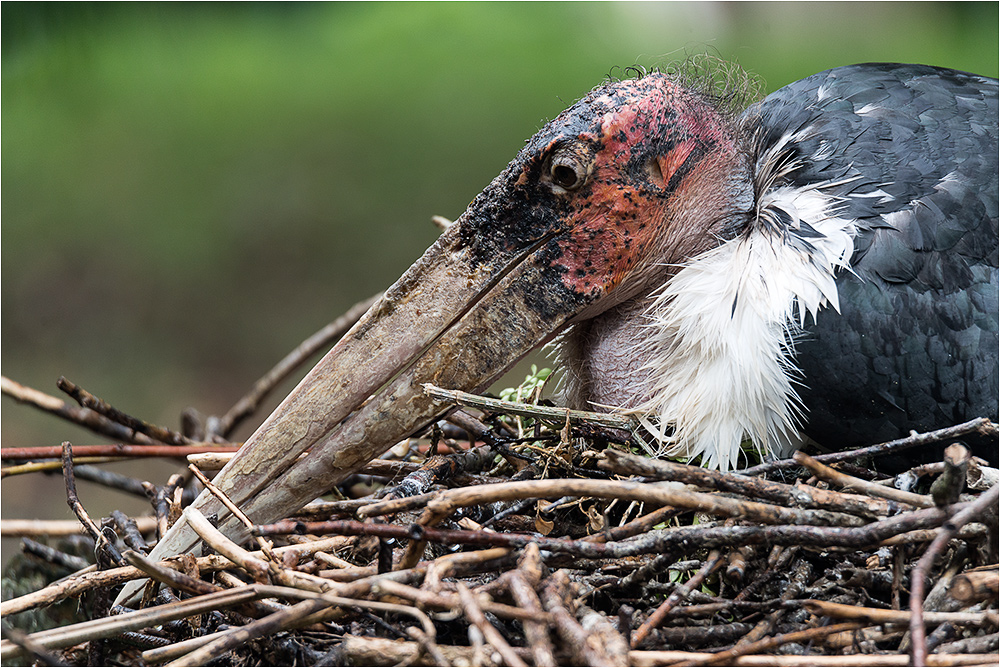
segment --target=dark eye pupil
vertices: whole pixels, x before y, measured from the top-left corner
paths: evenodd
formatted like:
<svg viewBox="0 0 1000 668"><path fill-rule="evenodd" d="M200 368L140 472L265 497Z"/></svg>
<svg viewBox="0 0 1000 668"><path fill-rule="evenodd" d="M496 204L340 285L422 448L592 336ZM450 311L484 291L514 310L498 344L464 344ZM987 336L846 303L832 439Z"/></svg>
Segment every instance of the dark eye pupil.
<svg viewBox="0 0 1000 668"><path fill-rule="evenodd" d="M552 170L552 177L554 182L558 185L564 188L571 188L576 185L578 178L574 169L566 165L555 165Z"/></svg>

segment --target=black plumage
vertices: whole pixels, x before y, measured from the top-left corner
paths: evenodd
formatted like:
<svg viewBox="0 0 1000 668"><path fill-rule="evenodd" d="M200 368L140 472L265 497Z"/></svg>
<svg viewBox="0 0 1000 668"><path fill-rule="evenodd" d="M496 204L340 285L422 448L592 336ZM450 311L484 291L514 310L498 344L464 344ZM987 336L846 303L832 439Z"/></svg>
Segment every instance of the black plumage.
<svg viewBox="0 0 1000 668"><path fill-rule="evenodd" d="M807 411L806 434L831 449L894 438L909 430L925 430L980 416L998 418L998 243L997 80L957 71L917 65L865 64L828 70L784 87L746 112L759 121L761 151L791 132L813 129L786 147L801 165L784 178L792 188L832 181L825 191L841 199L838 215L858 220L851 270L838 276L840 312L824 308L797 343L797 361L808 383L799 390ZM996 458L995 442L988 453Z"/></svg>

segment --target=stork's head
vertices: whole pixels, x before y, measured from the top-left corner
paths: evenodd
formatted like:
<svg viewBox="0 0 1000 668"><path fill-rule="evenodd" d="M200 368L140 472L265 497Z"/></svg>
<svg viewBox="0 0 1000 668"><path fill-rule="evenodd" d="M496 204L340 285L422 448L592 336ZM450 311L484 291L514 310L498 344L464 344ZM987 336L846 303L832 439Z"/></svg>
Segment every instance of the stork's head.
<svg viewBox="0 0 1000 668"><path fill-rule="evenodd" d="M719 237L731 237L744 220L751 199L747 165L743 162L728 124L703 97L679 87L661 73L600 86L543 128L459 219L456 231L462 245L469 249L472 270L485 262L508 271L530 267L540 275L534 291L546 295L544 302L531 302L550 316L560 312L583 320L640 291L654 274L662 274L665 263L679 262L717 244Z"/></svg>
<svg viewBox="0 0 1000 668"><path fill-rule="evenodd" d="M703 97L677 86L661 73L602 85L544 127L456 221L286 398L215 481L255 522L266 522L297 509L385 449L437 418L447 407L424 395L422 383L472 391L485 389L527 352L552 338L571 323L592 317L646 289L674 266L734 235L750 205L749 168L726 122ZM189 549L197 539L181 522L157 548L158 556ZM203 496L196 504L206 512L227 513L211 496ZM219 524L231 535L241 535L242 528L230 519Z"/></svg>

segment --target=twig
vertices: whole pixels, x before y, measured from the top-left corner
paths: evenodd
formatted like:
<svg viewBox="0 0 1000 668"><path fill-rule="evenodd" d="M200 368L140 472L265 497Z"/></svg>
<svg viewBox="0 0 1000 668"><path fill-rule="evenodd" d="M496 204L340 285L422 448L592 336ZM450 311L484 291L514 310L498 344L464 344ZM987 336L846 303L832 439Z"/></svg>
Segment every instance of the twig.
<svg viewBox="0 0 1000 668"><path fill-rule="evenodd" d="M195 507L191 506L184 511L184 515L192 528L206 544L245 570L257 583L270 584L269 568L268 563L257 558L251 553L241 548L230 540L208 521L202 513Z"/></svg>
<svg viewBox="0 0 1000 668"><path fill-rule="evenodd" d="M126 545L134 550L141 551L147 548L147 544L139 531L135 520L127 516L121 511L116 509L111 512L110 519L114 525L118 527L118 533ZM107 525L106 519L102 524Z"/></svg>
<svg viewBox="0 0 1000 668"><path fill-rule="evenodd" d="M703 659L691 661L682 661L672 665L677 666L725 665L732 662L735 658L749 654L754 654L770 650L789 643L812 642L836 633L840 633L864 628L865 624L857 622L848 622L781 634L710 655Z"/></svg>
<svg viewBox="0 0 1000 668"><path fill-rule="evenodd" d="M789 667L842 668L860 667L873 668L902 668L909 665L909 656L902 654L827 656L812 654L807 656L783 655L740 656L733 659L730 665L746 668L780 668ZM418 644L411 641L394 641L376 637L364 637L348 634L343 637L342 654L351 665L382 666L399 665L414 654ZM686 651L675 651L631 650L628 656L631 665L647 667L673 665L686 660L698 661L712 654ZM957 655L930 655L928 665L946 667L995 665L1000 657L996 654L961 654ZM469 646L441 645L441 652L450 663L462 665L472 665L473 651ZM527 649L514 648L525 659L531 659Z"/></svg>
<svg viewBox="0 0 1000 668"><path fill-rule="evenodd" d="M329 594L306 591L289 587L263 586L247 586L269 597L304 599L299 603L240 628L231 631L169 665L174 666L191 666L206 665L210 660L255 638L294 626L299 622L305 622L311 616L328 607L355 608L404 614L414 617L421 625L425 634L433 641L436 633L433 623L425 613L414 607L384 602L355 599Z"/></svg>
<svg viewBox="0 0 1000 668"><path fill-rule="evenodd" d="M108 419L93 410L72 405L58 398L15 382L6 377L0 376L0 391L19 402L28 404L98 433L114 439L128 442L150 444L154 442L151 438Z"/></svg>
<svg viewBox="0 0 1000 668"><path fill-rule="evenodd" d="M408 474L396 484L384 490L383 499L402 498L416 496L427 492L431 487L462 473L477 473L492 465L494 454L493 448L488 445L449 455L430 455L416 471Z"/></svg>
<svg viewBox="0 0 1000 668"><path fill-rule="evenodd" d="M780 599L783 604L798 597L808 584L813 572L812 564L805 560L799 560L795 565L792 574L782 592ZM771 612L736 642L733 649L748 645L761 639L771 633L785 612L783 607ZM794 553L788 557L789 563L797 550L789 550Z"/></svg>
<svg viewBox="0 0 1000 668"><path fill-rule="evenodd" d="M372 637L364 637L346 634L340 647L343 656L349 665L368 666L386 666L405 665L419 649L419 643L412 641L403 641ZM467 646L440 645L439 648L445 660L451 665L495 665L486 658L487 662L483 664L475 664L475 648ZM524 659L530 659L530 652L525 648L514 648L515 652Z"/></svg>
<svg viewBox="0 0 1000 668"><path fill-rule="evenodd" d="M941 532L940 528L933 529L924 529L908 531L887 538L879 544L888 547L917 543L928 543L934 540ZM958 532L957 537L966 540L974 540L979 539L986 535L987 531L986 527L982 524L978 523L972 523L965 526Z"/></svg>
<svg viewBox="0 0 1000 668"><path fill-rule="evenodd" d="M268 592L251 586L240 589L223 591L188 600L106 618L98 619L31 634L29 638L44 648L51 649L66 647L90 640L112 637L125 631L133 631L213 610L234 606L267 596ZM4 640L0 645L0 658L7 659L20 654L20 648Z"/></svg>
<svg viewBox="0 0 1000 668"><path fill-rule="evenodd" d="M646 532L676 516L682 514L683 510L668 506L664 506L623 525L611 528L605 531L593 534L582 539L591 542L609 542L623 540Z"/></svg>
<svg viewBox="0 0 1000 668"><path fill-rule="evenodd" d="M962 526L982 514L990 507L996 505L1000 496L1000 485L996 485L947 519L941 532L928 547L911 573L910 617L911 647L911 656L915 666L926 666L927 656L926 639L924 631L924 615L923 604L926 578L935 560L947 544ZM956 504L952 509L958 508Z"/></svg>
<svg viewBox="0 0 1000 668"><path fill-rule="evenodd" d="M871 496L889 499L917 507L926 508L935 506L934 500L930 496L916 494L866 481L840 472L820 462L816 459L798 450L793 456L794 461L810 470L816 476L848 489L863 491Z"/></svg>
<svg viewBox="0 0 1000 668"><path fill-rule="evenodd" d="M445 530L417 525L407 527L346 521L336 521L317 523L280 522L272 525L254 526L253 533L261 535L274 535L304 531L311 533L338 533L346 535L369 535L451 544L502 546L516 548L535 542L543 550L566 553L588 558L620 558L676 550L692 551L701 548L769 543L779 545L811 544L816 546L862 548L877 544L886 538L911 528L936 527L947 519L945 511L933 507L905 513L860 527L780 526L689 526L653 532L629 541L599 543L595 541L541 537L534 534L500 533L481 531Z"/></svg>
<svg viewBox="0 0 1000 668"><path fill-rule="evenodd" d="M503 414L536 418L558 426L563 426L568 419L572 424L585 424L596 425L608 428L630 431L638 426L638 422L625 416L609 413L597 413L499 400L455 390L447 390L428 383L423 385L425 393L434 398L443 401L450 401L460 405Z"/></svg>
<svg viewBox="0 0 1000 668"><path fill-rule="evenodd" d="M923 433L916 433L906 437L871 446L815 456L816 461L828 464L872 456L881 456L912 448L945 440L954 439L966 434L977 432L989 436L997 436L997 426L988 419L981 417L953 426ZM796 467L800 465L795 459L786 459L762 464L734 472L743 475L759 475L774 471Z"/></svg>
<svg viewBox="0 0 1000 668"><path fill-rule="evenodd" d="M982 655L986 655L990 652L995 652L1000 646L1000 635L995 633L986 635L964 638L939 645L933 651L940 655L975 653ZM933 655L928 657L928 665L934 665L933 659ZM984 656L984 665L986 660ZM997 663L994 659L994 665Z"/></svg>
<svg viewBox="0 0 1000 668"><path fill-rule="evenodd" d="M239 628L234 629L168 665L174 667L207 665L227 652L248 642L253 639L285 629L292 624L329 606L323 599L313 599L300 602L283 611L278 612Z"/></svg>
<svg viewBox="0 0 1000 668"><path fill-rule="evenodd" d="M151 561L137 552L129 550L124 553L124 559L131 565L141 570L155 580L175 589L182 590L194 594L209 594L224 590L223 588L166 567Z"/></svg>
<svg viewBox="0 0 1000 668"><path fill-rule="evenodd" d="M79 597L86 592L99 587L115 586L131 580L148 577L143 571L131 565L102 571L90 571L76 575L20 597L0 602L0 617L4 617L47 605L51 605L67 598ZM203 572L209 572L232 568L239 565L220 554L196 558L196 565ZM279 558L287 551L294 551L301 555L305 555L328 548L331 542L322 540L303 545L296 545L276 548L274 551ZM393 578L404 578L413 575L413 571L407 572L398 571L386 576ZM470 555L449 555L453 560L475 558L475 552ZM355 585L370 588L372 580L368 580ZM262 554L250 552L250 557L259 559ZM160 563L168 568L171 564L171 560Z"/></svg>
<svg viewBox="0 0 1000 668"><path fill-rule="evenodd" d="M4 479L10 476L23 475L34 473L50 473L56 471L61 471L61 462L59 459L35 462L29 462L0 468L0 479ZM91 457L81 457L73 459L75 464L102 464L122 461L122 458Z"/></svg>
<svg viewBox="0 0 1000 668"><path fill-rule="evenodd" d="M792 509L769 504L732 499L715 495L629 481L582 479L549 479L544 480L517 481L448 490L439 493L426 503L426 508L419 521L422 526L434 526L459 508L499 501L509 501L527 498L558 498L569 495L574 496L636 500L659 505L666 505L726 517L735 517L768 524L799 524L857 526L863 523L860 518L832 511ZM401 568L412 567L422 555L425 545L420 541L412 541L400 562ZM401 499L383 504L373 504L357 512L362 517L378 514L391 507L394 513L410 499Z"/></svg>
<svg viewBox="0 0 1000 668"><path fill-rule="evenodd" d="M103 531L101 531L89 516L79 499L76 489L73 468L73 455L72 446L68 440L63 445L62 463L68 504L96 543L96 551L99 557L102 553L107 555L110 560L117 565L123 564L121 555L116 546L108 540ZM101 563L99 558L97 563Z"/></svg>
<svg viewBox="0 0 1000 668"><path fill-rule="evenodd" d="M32 520L2 519L0 523L0 533L4 538L45 536L65 536L85 534L91 534L78 520ZM155 518L149 517L135 518L138 530L143 533L151 533L155 528Z"/></svg>
<svg viewBox="0 0 1000 668"><path fill-rule="evenodd" d="M601 651L609 660L601 665L618 666L629 666L628 657L629 645L627 639L611 622L607 616L592 609L581 603L577 602L576 615L581 625L590 635L590 643L599 647Z"/></svg>
<svg viewBox="0 0 1000 668"><path fill-rule="evenodd" d="M225 452L234 454L239 448L241 444L218 444L205 442L201 443L190 442L184 445L135 445L122 443L103 445L86 445L74 446L74 456L103 457L126 457L130 458L149 457L185 457L192 454ZM60 458L62 450L61 446L41 446L39 447L12 447L0 449L0 456L4 460L30 460Z"/></svg>
<svg viewBox="0 0 1000 668"><path fill-rule="evenodd" d="M443 592L437 593L403 584L390 580L384 580L372 586L371 593L378 596L387 595L414 602L423 607L429 607L445 610L452 610L459 609L462 605L456 594ZM502 618L519 620L524 623L531 622L538 624L551 622L551 617L540 610L535 611L527 610L501 603L485 601L479 601L480 608L484 611Z"/></svg>
<svg viewBox="0 0 1000 668"><path fill-rule="evenodd" d="M463 583L459 581L456 586L462 606L469 621L478 628L489 643L500 653L507 665L512 666L527 666L513 650L496 628L487 620L475 598Z"/></svg>
<svg viewBox="0 0 1000 668"><path fill-rule="evenodd" d="M432 637L428 636L425 632L415 627L409 627L406 632L419 643L421 650L427 653L433 661L433 665L440 666L449 666L451 665L447 660L439 647Z"/></svg>
<svg viewBox="0 0 1000 668"><path fill-rule="evenodd" d="M640 627L632 636L631 646L637 648L642 644L652 630L658 627L674 607L685 599L690 592L696 589L723 563L720 550L713 550L698 571L685 583L674 590L671 594Z"/></svg>
<svg viewBox="0 0 1000 668"><path fill-rule="evenodd" d="M558 498L572 496L635 500L658 505L667 505L727 517L736 517L758 522L825 525L860 526L864 521L851 515L827 511L794 509L751 501L739 501L715 495L626 480L568 479L548 479L542 480L515 481L446 490L438 493L426 503L429 520L421 520L421 524L434 524L440 518L446 517L459 508L500 501L510 501L528 498ZM368 517L418 508L425 499L419 496L382 503L375 503L358 511L359 516Z"/></svg>
<svg viewBox="0 0 1000 668"><path fill-rule="evenodd" d="M788 484L731 473L723 473L698 467L644 457L609 449L604 451L605 461L599 462L598 466L615 472L677 481L767 500L784 505L832 509L869 517L891 515L914 508L912 504L857 495L840 493L808 487Z"/></svg>
<svg viewBox="0 0 1000 668"><path fill-rule="evenodd" d="M27 634L19 630L4 624L3 629L3 634L6 640L16 645L32 656L43 665L52 666L67 666L59 658L37 643Z"/></svg>
<svg viewBox="0 0 1000 668"><path fill-rule="evenodd" d="M137 496L145 498L145 493L143 485L143 481L112 471L93 466L81 465L74 467L76 477L113 489Z"/></svg>
<svg viewBox="0 0 1000 668"><path fill-rule="evenodd" d="M556 665L553 647L545 626L534 620L522 620L525 636L530 648L536 666L551 666ZM512 596L519 607L529 612L542 613L541 603L535 591L529 584L522 570L518 569L509 574L508 585ZM537 546L533 549L537 554Z"/></svg>
<svg viewBox="0 0 1000 668"><path fill-rule="evenodd" d="M802 606L811 613L821 617L830 617L863 621L875 624L912 624L911 612L906 611L848 605L833 602L817 600L807 600L802 602ZM980 627L988 625L997 626L997 612L964 613L960 612L924 612L922 624L940 624L947 623Z"/></svg>
<svg viewBox="0 0 1000 668"><path fill-rule="evenodd" d="M375 301L382 297L380 293L354 305L341 316L305 340L254 383L250 390L231 407L218 421L215 427L216 433L226 437L245 418L252 414L271 391L299 366L312 356L338 339L359 320Z"/></svg>
<svg viewBox="0 0 1000 668"><path fill-rule="evenodd" d="M195 466L192 464L187 467L203 485L224 504L231 513L249 529L253 528L253 523L240 508L235 505L229 497L216 486ZM272 562L276 561L271 544L263 538L258 536L256 539L264 555Z"/></svg>
<svg viewBox="0 0 1000 668"><path fill-rule="evenodd" d="M178 657L183 656L200 647L206 645L229 632L229 629L202 636L198 636L161 647L147 650L142 653L142 659L148 665L158 665Z"/></svg>
<svg viewBox="0 0 1000 668"><path fill-rule="evenodd" d="M416 462L382 459L373 459L356 472L362 475L382 476L392 478L409 474L419 469L421 465ZM230 462L235 455L235 449L231 451L226 451L198 453L187 455L187 462L196 466L202 471L218 471Z"/></svg>
<svg viewBox="0 0 1000 668"><path fill-rule="evenodd" d="M77 401L82 407L95 411L110 420L122 425L136 433L141 433L159 442L171 444L182 444L191 443L190 439L179 433L164 427L148 423L123 412L64 377L60 377L57 382L57 386Z"/></svg>
<svg viewBox="0 0 1000 668"><path fill-rule="evenodd" d="M611 665L610 659L588 641L589 635L567 608L563 600L563 593L569 585L569 579L566 571L560 570L550 576L542 588L541 599L546 610L554 616L556 631L565 644L570 653L575 665L603 666Z"/></svg>
<svg viewBox="0 0 1000 668"><path fill-rule="evenodd" d="M66 569L73 573L89 567L90 565L86 559L66 553L53 547L35 541L26 537L21 540L22 551L26 554L30 554L48 562Z"/></svg>

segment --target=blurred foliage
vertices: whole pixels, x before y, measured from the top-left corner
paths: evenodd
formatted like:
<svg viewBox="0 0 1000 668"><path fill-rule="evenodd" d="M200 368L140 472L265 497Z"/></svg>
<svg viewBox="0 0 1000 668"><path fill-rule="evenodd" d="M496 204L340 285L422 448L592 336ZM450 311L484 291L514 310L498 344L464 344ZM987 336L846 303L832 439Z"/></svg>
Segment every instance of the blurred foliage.
<svg viewBox="0 0 1000 668"><path fill-rule="evenodd" d="M173 426L187 404L208 412L223 412L259 375L303 338L354 303L388 285L435 237L431 214L455 218L541 125L608 75L630 65L657 66L708 50L763 76L769 90L831 66L874 60L930 63L997 76L997 3L440 3L4 3L2 7L2 373L48 392L61 373L130 412ZM3 400L4 445L41 445L86 435ZM4 483L4 516L45 515L27 490L36 483Z"/></svg>

